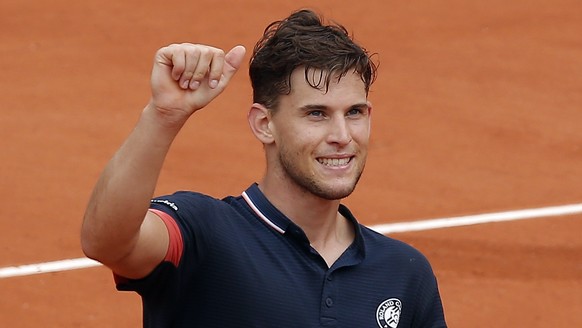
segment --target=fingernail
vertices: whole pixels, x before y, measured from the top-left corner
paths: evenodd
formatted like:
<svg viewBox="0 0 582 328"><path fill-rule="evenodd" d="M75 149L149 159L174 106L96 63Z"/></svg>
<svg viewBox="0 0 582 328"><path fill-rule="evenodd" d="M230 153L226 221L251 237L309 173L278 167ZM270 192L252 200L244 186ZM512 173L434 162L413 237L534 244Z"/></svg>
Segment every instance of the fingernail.
<svg viewBox="0 0 582 328"><path fill-rule="evenodd" d="M189 85L190 81L188 80L184 80L186 81L183 81L181 86L183 89L187 89Z"/></svg>
<svg viewBox="0 0 582 328"><path fill-rule="evenodd" d="M190 83L190 88L193 90L197 89L199 87L200 83L199 81L192 81L191 85Z"/></svg>
<svg viewBox="0 0 582 328"><path fill-rule="evenodd" d="M219 82L218 80L214 79L209 82L209 86L212 88L216 88Z"/></svg>

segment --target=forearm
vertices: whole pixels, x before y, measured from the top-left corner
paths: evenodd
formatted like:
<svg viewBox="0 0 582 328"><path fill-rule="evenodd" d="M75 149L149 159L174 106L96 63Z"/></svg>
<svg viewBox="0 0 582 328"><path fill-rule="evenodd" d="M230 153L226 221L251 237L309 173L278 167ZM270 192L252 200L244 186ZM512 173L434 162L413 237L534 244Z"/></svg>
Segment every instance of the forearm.
<svg viewBox="0 0 582 328"><path fill-rule="evenodd" d="M162 166L170 146L179 129L179 126L166 126L160 123L155 111L149 105L143 112L136 126L124 143L109 162L104 170L95 186L87 207L82 228L82 239L83 249L87 255L103 262L113 262L120 259L131 251L137 241L139 231L155 189Z"/></svg>
<svg viewBox="0 0 582 328"><path fill-rule="evenodd" d="M152 99L144 110L134 130L107 165L96 184L85 213L81 234L82 247L86 255L112 267L116 272L135 277L143 276L162 260L167 250L167 231L163 223L154 215L145 216L165 158L172 142L183 125L193 113L203 108L222 92L240 66L245 53L244 47L238 45L225 55L223 50L209 46L186 43L169 45L158 50L154 58L151 80Z"/></svg>

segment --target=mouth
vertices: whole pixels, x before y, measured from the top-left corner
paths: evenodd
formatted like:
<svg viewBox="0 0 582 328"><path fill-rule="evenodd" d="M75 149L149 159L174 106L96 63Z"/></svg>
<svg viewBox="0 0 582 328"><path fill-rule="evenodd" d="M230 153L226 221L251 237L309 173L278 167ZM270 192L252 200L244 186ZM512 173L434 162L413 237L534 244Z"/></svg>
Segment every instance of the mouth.
<svg viewBox="0 0 582 328"><path fill-rule="evenodd" d="M352 155L352 157L336 158L317 158L317 161L321 164L328 167L341 167L345 166L350 163L353 157Z"/></svg>

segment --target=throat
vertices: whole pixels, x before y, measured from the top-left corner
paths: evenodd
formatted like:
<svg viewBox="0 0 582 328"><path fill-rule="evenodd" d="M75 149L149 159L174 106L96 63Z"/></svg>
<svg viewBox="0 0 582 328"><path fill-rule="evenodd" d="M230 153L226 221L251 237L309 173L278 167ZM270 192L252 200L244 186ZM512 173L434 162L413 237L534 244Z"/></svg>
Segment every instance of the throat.
<svg viewBox="0 0 582 328"><path fill-rule="evenodd" d="M311 247L317 251L319 255L323 258L329 268L336 262L351 244L351 242L347 243L347 242L342 244L338 243L333 245L326 245L324 246L311 244Z"/></svg>
<svg viewBox="0 0 582 328"><path fill-rule="evenodd" d="M317 251L319 255L323 258L329 267L333 265L353 242L355 238L355 233L354 228L349 221L338 213L337 223L336 227L327 234L318 236L319 238L310 239L311 243L311 247ZM308 237L314 237L313 235Z"/></svg>

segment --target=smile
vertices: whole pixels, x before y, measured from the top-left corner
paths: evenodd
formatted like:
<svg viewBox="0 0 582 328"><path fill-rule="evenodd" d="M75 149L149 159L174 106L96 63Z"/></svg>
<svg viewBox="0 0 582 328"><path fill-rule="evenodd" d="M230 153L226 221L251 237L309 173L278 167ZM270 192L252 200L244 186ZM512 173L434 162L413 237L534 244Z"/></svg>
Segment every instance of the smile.
<svg viewBox="0 0 582 328"><path fill-rule="evenodd" d="M321 164L330 167L335 167L344 166L348 164L351 161L352 157L347 157L349 158L318 158L317 161Z"/></svg>

